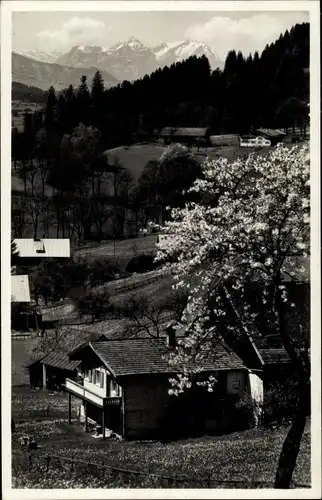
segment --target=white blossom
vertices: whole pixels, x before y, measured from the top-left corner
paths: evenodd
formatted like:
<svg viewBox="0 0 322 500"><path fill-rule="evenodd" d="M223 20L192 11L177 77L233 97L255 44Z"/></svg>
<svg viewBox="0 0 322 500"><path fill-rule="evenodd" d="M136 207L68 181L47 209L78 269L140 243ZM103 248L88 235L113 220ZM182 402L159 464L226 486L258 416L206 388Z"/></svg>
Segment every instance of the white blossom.
<svg viewBox="0 0 322 500"><path fill-rule="evenodd" d="M256 328L257 314L245 295L248 283L256 281L263 283L262 303L268 310L273 299L269 285L278 281L279 272L282 277L286 271L295 281L300 272L306 271L291 256L300 252L303 256L309 255L310 201L309 183L310 169L308 144L289 148L282 145L273 148L267 156L251 155L245 160L239 158L230 163L224 158L215 159L207 158L202 167L202 175L188 191L196 193L203 199L218 200L211 205L204 202L187 203L185 207L172 209L170 219L161 230L167 235L167 240L159 241L156 259L172 259L175 276L174 287L188 289L189 295L188 305L182 316L183 327L187 334L188 344L179 348L174 357L176 361L188 366L190 361L197 358L202 351L201 347L221 333L219 325L221 320L233 330L234 325L229 323L229 318L218 283L226 285L228 291L225 300L235 302L240 317L249 328ZM285 287L282 283L277 291L282 301L289 301ZM177 392L187 386L186 374L177 387ZM275 328L276 318L273 318L268 326ZM212 301L211 311L208 303L210 296Z"/></svg>

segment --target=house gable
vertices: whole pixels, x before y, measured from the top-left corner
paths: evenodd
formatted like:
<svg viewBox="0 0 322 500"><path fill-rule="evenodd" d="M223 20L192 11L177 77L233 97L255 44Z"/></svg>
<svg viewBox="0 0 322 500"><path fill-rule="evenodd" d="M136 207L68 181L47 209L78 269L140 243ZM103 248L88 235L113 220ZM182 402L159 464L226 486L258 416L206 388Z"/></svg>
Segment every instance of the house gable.
<svg viewBox="0 0 322 500"><path fill-rule="evenodd" d="M87 342L74 350L69 355L69 360L79 360L83 369L84 367L91 368L95 368L104 367L111 376L115 378L116 375L112 368L109 364L106 359L102 357L100 353L96 350L91 342Z"/></svg>

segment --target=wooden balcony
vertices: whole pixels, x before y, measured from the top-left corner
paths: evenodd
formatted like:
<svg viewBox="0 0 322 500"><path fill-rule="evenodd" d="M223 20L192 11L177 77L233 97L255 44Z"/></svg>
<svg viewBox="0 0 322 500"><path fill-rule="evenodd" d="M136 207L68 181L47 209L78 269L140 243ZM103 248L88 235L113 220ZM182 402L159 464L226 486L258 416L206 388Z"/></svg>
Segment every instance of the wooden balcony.
<svg viewBox="0 0 322 500"><path fill-rule="evenodd" d="M92 392L86 388L82 385L70 379L66 378L65 383L65 389L71 394L82 399L83 400L91 403L102 408L113 406L117 406L121 405L122 397L102 397Z"/></svg>

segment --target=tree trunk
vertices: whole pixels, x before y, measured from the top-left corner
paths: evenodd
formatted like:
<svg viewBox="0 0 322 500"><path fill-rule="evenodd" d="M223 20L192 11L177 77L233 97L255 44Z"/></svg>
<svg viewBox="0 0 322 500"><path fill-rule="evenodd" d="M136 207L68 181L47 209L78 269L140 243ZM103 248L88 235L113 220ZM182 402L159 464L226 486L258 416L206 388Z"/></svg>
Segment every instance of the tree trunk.
<svg viewBox="0 0 322 500"><path fill-rule="evenodd" d="M46 175L46 171L44 165L44 163L41 168L41 175L42 191L42 195L44 198L45 192Z"/></svg>
<svg viewBox="0 0 322 500"><path fill-rule="evenodd" d="M275 478L275 482L274 489L286 489L290 488L293 473L296 463L300 447L302 436L305 428L306 420L308 413L308 402L310 390L310 384L306 383L302 388L297 407L297 413L290 429L283 444L279 459L278 465Z"/></svg>
<svg viewBox="0 0 322 500"><path fill-rule="evenodd" d="M34 226L34 239L37 239L38 227L38 216L35 217Z"/></svg>
<svg viewBox="0 0 322 500"><path fill-rule="evenodd" d="M62 238L65 238L65 225L64 214L62 211L61 218L61 224L62 234Z"/></svg>
<svg viewBox="0 0 322 500"><path fill-rule="evenodd" d="M306 418L310 411L310 372L308 362L303 356L301 351L297 350L293 344L287 329L285 310L282 293L279 289L282 282L280 270L277 272L275 284L276 289L275 300L275 311L277 315L279 325L280 335L284 347L289 356L292 363L299 382L299 395L296 413L291 427L283 444L276 473L274 488L278 489L288 489L291 484L293 472L295 467L303 433L305 428Z"/></svg>
<svg viewBox="0 0 322 500"><path fill-rule="evenodd" d="M92 194L94 197L95 193L95 177L93 173L92 178Z"/></svg>

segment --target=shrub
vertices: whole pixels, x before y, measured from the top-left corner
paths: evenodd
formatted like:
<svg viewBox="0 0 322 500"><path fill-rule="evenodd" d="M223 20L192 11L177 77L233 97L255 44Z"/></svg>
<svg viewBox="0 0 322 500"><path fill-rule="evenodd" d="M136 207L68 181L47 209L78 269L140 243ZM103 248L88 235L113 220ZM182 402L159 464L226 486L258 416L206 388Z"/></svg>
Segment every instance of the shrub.
<svg viewBox="0 0 322 500"><path fill-rule="evenodd" d="M105 291L100 291L94 290L83 292L76 290L72 294L71 292L71 297L79 312L81 316L91 316L92 325L96 320L103 320L109 313L113 311L113 308L110 302L109 294Z"/></svg>
<svg viewBox="0 0 322 500"><path fill-rule="evenodd" d="M126 271L133 273L135 272L139 273L143 273L156 269L160 265L154 262L154 256L152 255L142 254L137 256L136 256L131 259L126 268Z"/></svg>
<svg viewBox="0 0 322 500"><path fill-rule="evenodd" d="M275 382L268 385L265 392L265 395L263 419L265 425L280 425L287 424L292 421L296 413L297 401L297 396L296 383L290 379L282 381L284 383Z"/></svg>
<svg viewBox="0 0 322 500"><path fill-rule="evenodd" d="M236 421L238 424L234 430L244 430L255 427L261 425L262 421L263 408L263 404L258 402L252 398L248 392L241 393L241 395L237 397L234 407L236 417Z"/></svg>

